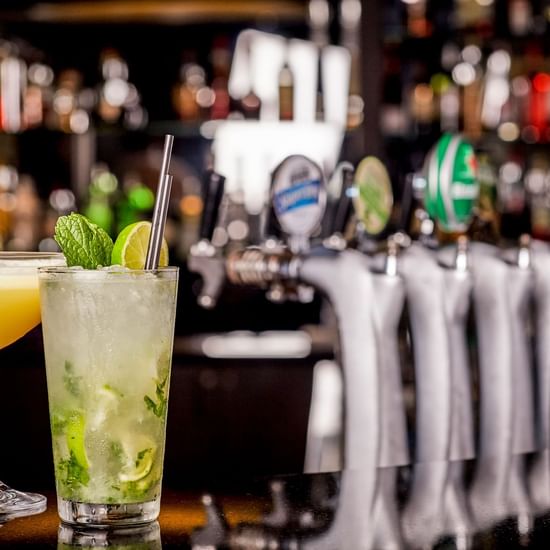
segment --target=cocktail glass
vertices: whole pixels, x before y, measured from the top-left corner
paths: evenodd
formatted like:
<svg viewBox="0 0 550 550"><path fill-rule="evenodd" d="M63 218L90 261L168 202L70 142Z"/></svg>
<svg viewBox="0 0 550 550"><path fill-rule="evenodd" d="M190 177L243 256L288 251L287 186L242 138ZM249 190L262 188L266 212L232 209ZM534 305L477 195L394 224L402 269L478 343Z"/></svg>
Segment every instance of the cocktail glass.
<svg viewBox="0 0 550 550"><path fill-rule="evenodd" d="M33 328L40 323L40 308L37 271L40 266L65 265L65 260L62 254L31 252L0 252L0 349L6 347L20 338ZM41 495L16 491L0 481L0 523L16 517L35 514L44 511L46 506L46 498Z"/></svg>
<svg viewBox="0 0 550 550"><path fill-rule="evenodd" d="M39 275L49 403L59 515L64 523L94 526L115 526L146 523L155 520L159 514L165 440L166 419L177 294L178 268L167 268L151 271L129 270L116 267L96 270L69 268L43 268Z"/></svg>

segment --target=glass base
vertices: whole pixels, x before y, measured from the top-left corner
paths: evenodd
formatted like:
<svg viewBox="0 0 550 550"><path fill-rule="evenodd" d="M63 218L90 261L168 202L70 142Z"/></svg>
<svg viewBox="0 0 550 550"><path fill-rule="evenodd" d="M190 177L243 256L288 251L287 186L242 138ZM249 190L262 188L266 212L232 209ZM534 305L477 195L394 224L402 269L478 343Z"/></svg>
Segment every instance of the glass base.
<svg viewBox="0 0 550 550"><path fill-rule="evenodd" d="M47 500L43 495L32 493L28 493L17 491L0 482L0 524L12 519L41 513L46 510Z"/></svg>
<svg viewBox="0 0 550 550"><path fill-rule="evenodd" d="M158 517L160 510L160 497L154 500L142 503L120 504L98 504L77 502L68 500L58 497L58 512L62 522L72 525L88 526L93 527L100 528L137 525L144 524L155 521Z"/></svg>

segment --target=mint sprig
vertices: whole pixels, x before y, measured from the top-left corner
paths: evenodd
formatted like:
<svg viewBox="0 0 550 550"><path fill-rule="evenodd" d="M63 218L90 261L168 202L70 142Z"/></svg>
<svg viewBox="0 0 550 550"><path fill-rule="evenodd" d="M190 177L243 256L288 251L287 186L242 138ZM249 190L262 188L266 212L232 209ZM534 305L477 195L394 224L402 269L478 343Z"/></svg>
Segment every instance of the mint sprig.
<svg viewBox="0 0 550 550"><path fill-rule="evenodd" d="M54 238L59 245L66 259L68 266L80 266L86 269L95 269L99 266L111 266L111 254L113 246L113 242L109 235L101 228L88 220L85 216L75 213L69 215L59 217L56 224Z"/></svg>

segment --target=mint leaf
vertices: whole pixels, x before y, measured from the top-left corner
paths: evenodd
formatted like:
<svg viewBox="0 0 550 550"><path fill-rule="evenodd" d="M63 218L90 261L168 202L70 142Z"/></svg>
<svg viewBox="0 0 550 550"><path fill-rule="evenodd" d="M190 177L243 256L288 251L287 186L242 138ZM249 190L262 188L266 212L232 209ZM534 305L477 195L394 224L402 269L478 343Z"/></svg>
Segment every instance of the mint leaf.
<svg viewBox="0 0 550 550"><path fill-rule="evenodd" d="M60 460L57 465L59 478L61 482L65 484L66 487L73 489L77 488L82 485L85 486L89 483L90 477L88 471L88 469L82 466L77 459L73 451L71 451L69 459Z"/></svg>
<svg viewBox="0 0 550 550"><path fill-rule="evenodd" d="M50 417L50 421L52 433L53 436L58 436L63 435L65 430L66 424L66 418L64 414L57 410L52 410Z"/></svg>
<svg viewBox="0 0 550 550"><path fill-rule="evenodd" d="M79 397L81 394L81 387L82 377L74 375L74 369L73 365L69 361L65 361L64 367L65 373L63 377L64 386L69 393L75 397Z"/></svg>
<svg viewBox="0 0 550 550"><path fill-rule="evenodd" d="M113 246L112 240L104 230L81 215L76 213L71 213L70 215L59 217L56 224L54 237L65 256L68 266L80 266L86 269L95 269L99 266L111 266L111 254Z"/></svg>
<svg viewBox="0 0 550 550"><path fill-rule="evenodd" d="M166 376L163 381L157 382L155 394L158 402L157 402L150 397L148 395L144 396L144 401L148 410L149 410L156 416L161 419L164 417L167 407L167 401L166 388L168 377Z"/></svg>

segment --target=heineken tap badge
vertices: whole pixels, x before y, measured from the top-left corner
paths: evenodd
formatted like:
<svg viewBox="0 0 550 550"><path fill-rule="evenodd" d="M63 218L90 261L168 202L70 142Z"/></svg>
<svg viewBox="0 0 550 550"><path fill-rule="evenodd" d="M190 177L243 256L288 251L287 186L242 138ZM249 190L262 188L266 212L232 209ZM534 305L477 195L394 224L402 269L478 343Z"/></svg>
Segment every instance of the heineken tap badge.
<svg viewBox="0 0 550 550"><path fill-rule="evenodd" d="M436 220L443 231L450 232L459 232L467 229L473 216L473 209L477 201L479 193L479 186L477 178L477 163L473 147L459 135L444 134L430 152L426 160L424 168L426 179L426 186L424 192L424 202L426 210L431 217Z"/></svg>

